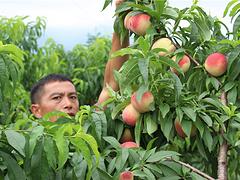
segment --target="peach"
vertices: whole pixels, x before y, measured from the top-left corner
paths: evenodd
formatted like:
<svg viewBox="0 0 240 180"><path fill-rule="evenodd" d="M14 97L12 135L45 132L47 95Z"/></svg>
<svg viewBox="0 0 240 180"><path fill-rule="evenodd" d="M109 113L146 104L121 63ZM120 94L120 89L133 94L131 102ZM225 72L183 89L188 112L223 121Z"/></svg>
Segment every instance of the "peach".
<svg viewBox="0 0 240 180"><path fill-rule="evenodd" d="M121 173L119 177L119 180L133 180L134 179L134 175L133 172L129 171L125 171Z"/></svg>
<svg viewBox="0 0 240 180"><path fill-rule="evenodd" d="M121 142L122 143L130 141L133 141L133 136L132 138L131 130L129 128L125 128L122 135L120 140Z"/></svg>
<svg viewBox="0 0 240 180"><path fill-rule="evenodd" d="M124 27L129 30L130 30L130 20L129 20L132 16L131 17L132 12L130 12L125 16L124 21Z"/></svg>
<svg viewBox="0 0 240 180"><path fill-rule="evenodd" d="M182 126L180 121L176 118L174 123L175 129L178 135L183 138L187 137L187 136L183 130ZM192 137L196 135L196 127L194 126L192 126L190 136Z"/></svg>
<svg viewBox="0 0 240 180"><path fill-rule="evenodd" d="M135 148L139 147L137 143L130 141L128 142L122 143L121 146L123 148Z"/></svg>
<svg viewBox="0 0 240 180"><path fill-rule="evenodd" d="M153 46L152 44L152 49L159 48L166 49L167 51L168 52L160 51L159 54L160 56L164 56L175 51L176 49L176 48L173 44L171 40L168 38L161 38L154 42Z"/></svg>
<svg viewBox="0 0 240 180"><path fill-rule="evenodd" d="M150 107L151 104L154 103L154 97L150 91L148 91L144 93L141 98L139 102L137 99L136 92L133 93L131 97L131 103L133 106L138 112L143 113L147 112L151 110Z"/></svg>
<svg viewBox="0 0 240 180"><path fill-rule="evenodd" d="M141 13L134 15L130 17L126 17L126 22L124 22L126 28L127 28L133 32L138 35L145 35L147 30L151 25L150 18L150 16L144 13Z"/></svg>
<svg viewBox="0 0 240 180"><path fill-rule="evenodd" d="M178 62L179 67L181 68L184 73L188 71L190 67L191 63L190 58L186 55L184 55ZM171 68L172 69L170 70L176 74L177 74L179 73L175 70L177 69ZM174 59L172 60L176 61L176 56L175 56L171 58Z"/></svg>
<svg viewBox="0 0 240 180"><path fill-rule="evenodd" d="M205 68L207 72L213 76L217 77L222 75L223 74L224 74L227 69L227 63L228 65L227 59L225 55L220 53L214 53L210 55L206 58L204 65Z"/></svg>
<svg viewBox="0 0 240 180"><path fill-rule="evenodd" d="M124 109L122 113L123 122L131 126L135 126L135 125L137 121L140 116L140 113L131 105L133 104L128 104L130 105L127 105Z"/></svg>

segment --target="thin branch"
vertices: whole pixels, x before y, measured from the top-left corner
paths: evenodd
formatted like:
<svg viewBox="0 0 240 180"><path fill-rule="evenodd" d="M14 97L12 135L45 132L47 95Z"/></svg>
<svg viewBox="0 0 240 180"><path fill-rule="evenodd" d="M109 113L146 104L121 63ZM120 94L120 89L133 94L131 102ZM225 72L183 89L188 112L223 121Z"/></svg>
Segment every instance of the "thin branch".
<svg viewBox="0 0 240 180"><path fill-rule="evenodd" d="M201 171L194 167L188 164L178 160L172 159L171 160L177 163L190 169L197 174L209 180L215 180L215 179Z"/></svg>
<svg viewBox="0 0 240 180"><path fill-rule="evenodd" d="M193 63L194 61L194 65L195 63L198 67L199 66L201 65L196 61L198 60L196 60L189 54L185 52L185 56L186 54ZM173 44L176 48L181 48L181 47L177 42L173 42L173 40L171 40Z"/></svg>

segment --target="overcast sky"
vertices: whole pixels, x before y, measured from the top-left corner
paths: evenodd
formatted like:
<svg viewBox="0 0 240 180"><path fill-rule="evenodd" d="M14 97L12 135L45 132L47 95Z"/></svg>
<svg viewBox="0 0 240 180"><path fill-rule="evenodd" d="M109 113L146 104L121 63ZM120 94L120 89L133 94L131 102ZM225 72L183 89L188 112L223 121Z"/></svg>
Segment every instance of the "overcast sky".
<svg viewBox="0 0 240 180"><path fill-rule="evenodd" d="M103 11L101 11L105 0L0 0L0 15L10 17L18 15L23 15L21 16L29 15L33 19L37 16L43 16L47 18L47 28L44 36L41 41L43 41L48 37L52 37L59 43L63 44L67 49L71 49L76 43L85 43L87 39L88 34L94 35L99 32L103 35L110 35L112 31L113 20L114 6L110 6ZM211 15L221 18L223 14L224 9L229 1L227 0L200 0L200 6L204 7L207 13L211 13ZM170 0L170 5L174 7L183 8L191 5L192 0Z"/></svg>

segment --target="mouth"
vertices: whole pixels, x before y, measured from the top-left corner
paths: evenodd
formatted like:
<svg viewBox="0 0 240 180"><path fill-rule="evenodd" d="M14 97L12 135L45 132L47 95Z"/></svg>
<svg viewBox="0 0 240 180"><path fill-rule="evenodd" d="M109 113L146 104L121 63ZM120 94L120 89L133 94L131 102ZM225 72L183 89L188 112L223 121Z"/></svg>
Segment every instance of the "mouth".
<svg viewBox="0 0 240 180"><path fill-rule="evenodd" d="M69 116L75 116L75 113L71 112L67 113Z"/></svg>

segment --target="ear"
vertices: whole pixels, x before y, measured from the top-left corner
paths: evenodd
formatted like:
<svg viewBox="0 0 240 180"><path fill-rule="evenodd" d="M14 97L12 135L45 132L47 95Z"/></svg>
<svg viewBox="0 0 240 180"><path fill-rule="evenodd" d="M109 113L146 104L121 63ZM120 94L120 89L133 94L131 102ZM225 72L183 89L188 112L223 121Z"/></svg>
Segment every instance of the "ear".
<svg viewBox="0 0 240 180"><path fill-rule="evenodd" d="M36 118L42 118L40 106L39 104L32 104L31 107L31 111Z"/></svg>

